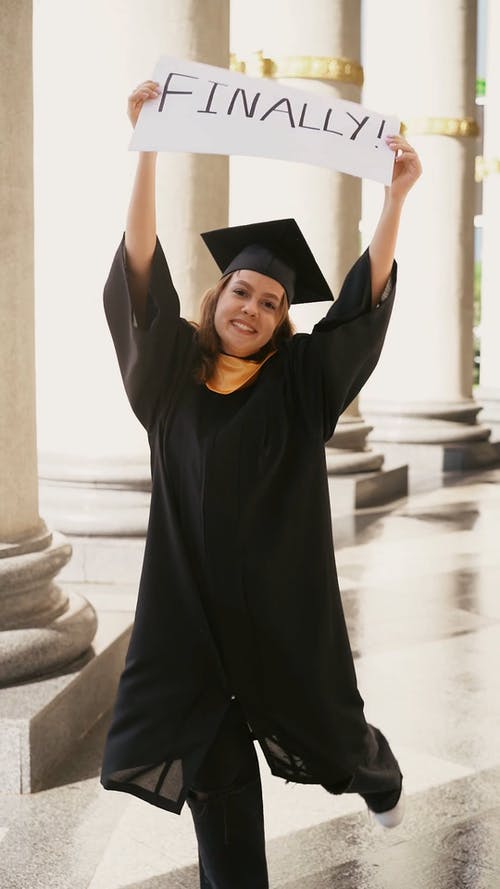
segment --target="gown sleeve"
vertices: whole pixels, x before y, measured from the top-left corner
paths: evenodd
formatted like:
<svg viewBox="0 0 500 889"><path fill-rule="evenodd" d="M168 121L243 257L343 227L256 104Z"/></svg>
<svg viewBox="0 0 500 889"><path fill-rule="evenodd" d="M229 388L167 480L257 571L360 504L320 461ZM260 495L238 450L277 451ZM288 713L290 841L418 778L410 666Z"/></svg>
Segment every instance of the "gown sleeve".
<svg viewBox="0 0 500 889"><path fill-rule="evenodd" d="M390 276L379 303L373 308L371 297L371 272L368 248L354 264L346 276L339 295L325 317L316 324L311 334L299 334L292 338L292 356L295 393L307 421L315 425L322 424L324 440L328 441L333 434L338 418L359 393L377 364L383 345L394 302L398 264L394 261Z"/></svg>
<svg viewBox="0 0 500 889"><path fill-rule="evenodd" d="M195 331L190 324L180 317L180 308L178 296L173 284L163 250L157 237L152 263L150 283L147 297L146 324L142 327L138 326L134 315L127 278L124 241L123 237L114 258L104 289L104 308L114 345L125 390L131 406L138 419L148 431L153 426L161 406L166 405L174 390L182 370L192 353Z"/></svg>

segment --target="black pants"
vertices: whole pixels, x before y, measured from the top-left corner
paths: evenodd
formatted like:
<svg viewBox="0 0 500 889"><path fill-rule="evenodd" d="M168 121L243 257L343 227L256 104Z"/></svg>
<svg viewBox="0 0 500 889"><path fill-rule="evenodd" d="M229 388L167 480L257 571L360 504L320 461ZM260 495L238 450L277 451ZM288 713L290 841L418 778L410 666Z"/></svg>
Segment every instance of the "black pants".
<svg viewBox="0 0 500 889"><path fill-rule="evenodd" d="M249 730L238 702L233 700L215 739L196 777L196 781L188 794L187 801L192 813L198 844L201 889L268 889L261 780L256 752Z"/></svg>
<svg viewBox="0 0 500 889"><path fill-rule="evenodd" d="M192 814L198 845L201 889L269 889L266 860L262 792L258 762L254 744L238 701L233 701L205 758L187 797L187 802ZM382 812L395 806L400 796L402 779L399 767L385 738L377 729L369 725L371 748L368 762L343 789L361 794L371 811ZM339 792L339 786L331 787L324 785L329 792Z"/></svg>

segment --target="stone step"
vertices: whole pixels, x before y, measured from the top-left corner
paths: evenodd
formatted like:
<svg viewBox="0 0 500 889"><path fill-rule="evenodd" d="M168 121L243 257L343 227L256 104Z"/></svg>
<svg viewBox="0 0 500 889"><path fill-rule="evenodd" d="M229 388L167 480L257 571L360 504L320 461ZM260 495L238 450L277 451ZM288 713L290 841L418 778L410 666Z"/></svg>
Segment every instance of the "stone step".
<svg viewBox="0 0 500 889"><path fill-rule="evenodd" d="M394 465L390 468L384 465L384 468L374 472L363 472L341 475L329 475L329 485L332 513L335 516L351 513L354 521L356 510L385 504L408 495L408 465Z"/></svg>
<svg viewBox="0 0 500 889"><path fill-rule="evenodd" d="M0 785L5 793L22 794L35 792L47 788L55 770L70 754L75 744L111 707L115 698L118 679L122 670L131 629L132 617L130 612L98 612L98 628L91 650L77 662L54 674L0 689Z"/></svg>

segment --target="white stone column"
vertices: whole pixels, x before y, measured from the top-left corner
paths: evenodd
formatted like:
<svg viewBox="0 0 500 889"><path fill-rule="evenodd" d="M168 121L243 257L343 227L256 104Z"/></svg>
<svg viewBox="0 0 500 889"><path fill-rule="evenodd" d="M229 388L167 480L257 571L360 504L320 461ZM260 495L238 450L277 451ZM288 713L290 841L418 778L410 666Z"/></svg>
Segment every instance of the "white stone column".
<svg viewBox="0 0 500 889"><path fill-rule="evenodd" d="M397 249L399 265L399 291L391 325L377 373L368 384L361 398L362 411L375 426L373 440L384 443L385 453L391 452L386 443L409 446L395 451L436 469L457 469L487 464L494 458L494 451L488 441L490 430L476 421L480 406L472 399L473 357L474 168L477 130L475 119L476 2L422 0L415 15L405 16L399 0L365 0L365 28L364 51L365 78L364 103L397 114L408 126L408 137L421 156L424 173L406 201ZM374 198L370 182L364 185L363 234L369 240L380 205L379 195Z"/></svg>
<svg viewBox="0 0 500 889"><path fill-rule="evenodd" d="M500 329L500 301L499 297L500 263L499 237L500 225L500 69L497 55L500 48L500 4L491 1L487 8L486 102L485 108L484 154L481 166L483 171L483 223L480 357L480 385L477 395L483 406L482 420L493 428L496 439L500 438L500 351L498 342Z"/></svg>
<svg viewBox="0 0 500 889"><path fill-rule="evenodd" d="M255 76L266 73L269 67L266 60L276 63L276 70L272 76L285 81L287 85L316 92L327 97L359 101L361 81L333 79L326 74L322 77L313 73L320 60L348 58L357 65L356 75L363 76L359 66L360 27L359 16L359 0L315 0L310 5L302 0L258 0L251 5L242 0L231 0L231 50L237 59L246 61L246 73ZM360 180L315 166L257 158L232 157L230 168L230 224L262 219L266 216L293 215L314 247L315 255L334 292L338 291L346 270L359 254ZM299 63L302 70L301 76L291 76L294 64L296 71Z"/></svg>
<svg viewBox="0 0 500 889"><path fill-rule="evenodd" d="M56 526L72 534L143 535L146 529L149 498L149 461L146 436L126 401L102 307L102 291L114 253L123 232L137 155L127 150L132 131L126 113L127 97L136 84L152 76L157 59L165 53L227 67L229 63L229 0L169 0L144 0L140 4L116 0L69 3L64 0L38 0L35 7L35 133L37 352L39 452L43 510ZM227 224L228 161L225 157L162 153L158 160L158 229L187 318L195 317L199 297L213 281L214 266L198 232Z"/></svg>
<svg viewBox="0 0 500 889"><path fill-rule="evenodd" d="M362 71L360 67L360 0L314 0L313 4L298 0L256 0L252 5L243 0L231 0L231 50L237 60L246 62L246 74L257 75L270 71L276 79L286 79L288 85L316 92L334 100L338 98L360 102ZM338 292L345 275L360 253L359 221L361 210L361 181L357 178L308 165L257 158L233 157L230 168L230 222L235 225L267 218L294 217L304 233L334 294ZM383 456L364 447L370 429L363 420L355 403L342 418L327 451L329 470L332 474L347 474L379 469L383 463ZM312 306L293 308L291 314L298 329L306 331L325 313L326 303ZM351 61L351 71L341 60ZM326 73L329 59L333 73Z"/></svg>
<svg viewBox="0 0 500 889"><path fill-rule="evenodd" d="M0 182L0 320L3 344L0 355L0 684L12 683L30 676L40 676L74 660L90 647L97 626L95 612L85 600L76 595L66 596L53 580L71 556L71 548L61 535L51 534L38 512L36 444L33 264L33 90L31 74L32 62L32 2L8 0L3 4L0 34L0 61L2 85L0 108L0 166L3 172Z"/></svg>

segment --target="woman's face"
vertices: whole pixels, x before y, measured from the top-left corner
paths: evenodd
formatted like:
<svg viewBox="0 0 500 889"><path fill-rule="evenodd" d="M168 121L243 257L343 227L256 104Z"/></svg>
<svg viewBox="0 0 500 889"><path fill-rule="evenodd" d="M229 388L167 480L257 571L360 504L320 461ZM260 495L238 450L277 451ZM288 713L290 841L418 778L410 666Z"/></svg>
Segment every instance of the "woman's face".
<svg viewBox="0 0 500 889"><path fill-rule="evenodd" d="M274 279L252 270L240 270L234 272L219 297L214 318L216 331L220 339L223 352L238 357L246 357L259 351L271 338L276 328L283 318L283 302L286 298L284 288Z"/></svg>

